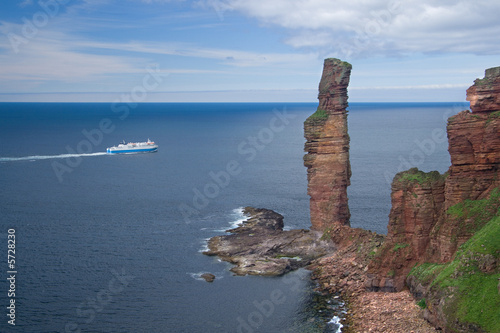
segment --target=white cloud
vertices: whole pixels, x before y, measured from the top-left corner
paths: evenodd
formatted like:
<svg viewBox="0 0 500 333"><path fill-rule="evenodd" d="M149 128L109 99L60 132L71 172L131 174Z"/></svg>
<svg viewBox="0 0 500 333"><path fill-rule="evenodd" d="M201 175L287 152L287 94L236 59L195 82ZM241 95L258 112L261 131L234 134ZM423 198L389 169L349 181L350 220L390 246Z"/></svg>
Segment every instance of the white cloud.
<svg viewBox="0 0 500 333"><path fill-rule="evenodd" d="M178 43L137 41L125 42L109 42L97 41L72 33L53 29L48 26L40 31L32 38L25 38L25 43L18 44L18 53L14 50L8 38L0 38L0 89L4 92L27 92L50 91L57 89L64 91L80 91L94 84L92 89L119 90L129 85L145 73L145 68L152 63L158 63L163 73L186 75L214 75L223 76L257 72L254 68L262 72L277 71L281 70L289 73L299 68L301 64L318 61L317 55L310 53L263 53L222 48L201 47L191 43ZM181 58L204 59L211 61L211 65L198 65L199 61L189 61L194 66L186 65L180 66L171 61L172 57ZM0 33L19 32L22 28L20 24L0 22Z"/></svg>
<svg viewBox="0 0 500 333"><path fill-rule="evenodd" d="M25 43L19 45L20 51L15 54L7 41L3 38L0 43L0 49L9 50L0 54L0 78L4 79L58 80L69 81L86 79L98 75L106 75L120 73L135 73L140 70L131 64L140 62L146 63L145 59L100 55L76 51L71 41L71 37L66 34L43 29L34 39L25 39Z"/></svg>
<svg viewBox="0 0 500 333"><path fill-rule="evenodd" d="M139 54L160 55L167 55L196 58L219 60L227 65L238 67L259 67L268 65L285 66L292 64L297 64L318 59L317 55L312 53L263 53L220 48L216 48L200 47L194 44L182 43L135 42L119 43L109 42L105 43L101 42L85 41L73 42L74 46L82 48L103 49L118 51L134 52Z"/></svg>
<svg viewBox="0 0 500 333"><path fill-rule="evenodd" d="M0 91L5 92L52 92L125 91L141 80L148 64L157 63L163 72L173 74L160 89L167 91L211 89L290 89L315 87L321 72L322 58L334 56L353 62L352 89L359 96L368 94L390 96L390 92L446 90L464 91L465 86L456 84L471 81L485 69L498 64L495 58L460 55L460 60L448 61L446 52L466 52L480 54L498 54L500 46L496 41L500 31L496 15L499 5L481 0L474 4L458 0L441 0L439 6L427 0L386 3L380 0L198 0L191 2L180 0L130 0L126 5L112 0L82 0L64 8L24 44L19 44L19 53L14 53L7 37L10 31L22 36L22 21L0 22ZM225 42L223 26L230 27L238 21L227 17L238 11L273 29L261 29L272 34L286 32L280 38L298 50L285 46L269 47L264 43L257 45L256 35L242 36L241 43L233 43L231 37ZM217 41L197 36L197 29L205 29L203 35L209 27L217 27ZM460 72L466 69L473 74L472 78ZM393 55L416 53L399 59ZM436 53L429 57L421 52ZM386 53L393 57L377 57ZM127 14L134 11L133 20ZM212 13L214 9L221 21Z"/></svg>
<svg viewBox="0 0 500 333"><path fill-rule="evenodd" d="M470 1L466 0L446 0L437 2L433 0L393 0L388 2L384 0L254 0L209 0L213 7L214 1L218 3L217 7L229 11L238 11L246 15L257 19L263 24L286 28L289 35L287 43L295 47L316 47L328 52L346 57L382 54L388 54L416 52L422 53L429 52L458 52L478 54L500 54L500 45L497 38L500 33L500 21L497 16L500 11L500 2L487 0Z"/></svg>

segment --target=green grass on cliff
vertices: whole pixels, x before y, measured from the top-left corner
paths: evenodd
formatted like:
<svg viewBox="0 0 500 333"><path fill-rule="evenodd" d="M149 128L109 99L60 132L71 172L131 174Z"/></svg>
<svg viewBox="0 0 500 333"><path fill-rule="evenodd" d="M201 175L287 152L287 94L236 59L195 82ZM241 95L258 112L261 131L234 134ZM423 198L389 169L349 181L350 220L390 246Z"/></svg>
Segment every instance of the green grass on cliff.
<svg viewBox="0 0 500 333"><path fill-rule="evenodd" d="M443 310L448 320L449 325L472 326L478 327L487 332L500 333L500 294L499 289L500 270L497 265L500 257L500 215L496 214L487 224L465 243L458 250L453 261L447 264L437 264L427 263L416 266L409 274L417 278L420 283L429 286L430 290L425 296L427 305L432 306L433 301L440 299L444 303ZM453 330L458 327L449 327Z"/></svg>
<svg viewBox="0 0 500 333"><path fill-rule="evenodd" d="M500 188L496 188L491 193L489 197L481 200L466 200L448 208L447 213L450 218L460 220L460 228L459 233L461 234L465 232L472 233L480 229L490 220L495 216L500 215Z"/></svg>
<svg viewBox="0 0 500 333"><path fill-rule="evenodd" d="M397 180L400 182L405 182L409 184L413 184L417 183L421 185L428 183L430 183L444 179L445 175L441 175L438 171L424 172L417 169L419 168L412 168L408 170L399 173L395 176L395 180Z"/></svg>
<svg viewBox="0 0 500 333"><path fill-rule="evenodd" d="M442 264L428 263L424 263L414 267L409 274L416 277L421 283L425 285L429 285L436 277L436 276L442 272L446 265Z"/></svg>
<svg viewBox="0 0 500 333"><path fill-rule="evenodd" d="M393 247L392 251L395 252L399 251L399 249L403 249L411 245L407 244L408 243L398 243Z"/></svg>
<svg viewBox="0 0 500 333"><path fill-rule="evenodd" d="M488 125L493 121L497 119L500 119L500 111L496 111L491 113L488 115L488 118L486 122L486 125Z"/></svg>
<svg viewBox="0 0 500 333"><path fill-rule="evenodd" d="M318 108L315 113L314 113L306 119L306 122L322 121L327 119L328 118L328 114L326 110L323 110Z"/></svg>

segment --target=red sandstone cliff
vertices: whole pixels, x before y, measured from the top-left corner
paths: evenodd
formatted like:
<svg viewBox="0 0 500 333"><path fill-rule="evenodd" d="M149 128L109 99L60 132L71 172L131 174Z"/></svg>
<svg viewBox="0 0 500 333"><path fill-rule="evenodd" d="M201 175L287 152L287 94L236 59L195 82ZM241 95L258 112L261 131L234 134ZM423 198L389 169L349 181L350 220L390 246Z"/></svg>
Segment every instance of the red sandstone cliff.
<svg viewBox="0 0 500 333"><path fill-rule="evenodd" d="M306 141L305 148L304 164L307 168L308 180L308 193L310 197L310 209L312 229L319 230L325 230L336 225L349 225L350 214L348 205L347 188L350 184L351 172L349 158L349 137L347 131L347 90L352 66L348 63L333 58L325 59L322 77L319 86L319 104L317 112L307 119L304 124L304 129Z"/></svg>
<svg viewBox="0 0 500 333"><path fill-rule="evenodd" d="M442 217L445 199L444 190L445 177L436 172L427 174L414 168L396 175L391 186L391 198L392 206L389 217L388 232L386 240L375 258L369 263L368 277L365 285L369 290L380 291L398 291L403 289L406 277L413 266L425 259L433 237L433 231L436 224Z"/></svg>
<svg viewBox="0 0 500 333"><path fill-rule="evenodd" d="M449 143L449 151L452 164L446 175L440 175L436 172L426 173L413 169L399 174L393 179L391 196L392 204L387 238L378 255L369 265L367 287L373 290L400 290L404 287L405 279L412 267L417 263L446 263L452 259L458 247L469 239L483 225L473 220L463 220L450 213L449 208L466 200L486 199L494 189L500 186L499 168L500 164L500 67L486 70L485 78L476 80L473 86L467 90L467 100L471 102L471 111L463 111L449 118L447 127Z"/></svg>
<svg viewBox="0 0 500 333"><path fill-rule="evenodd" d="M311 216L313 228L324 230L324 237L332 240L339 247L333 256L317 261L313 275L323 290L350 296L356 304L368 290L383 291L399 291L407 285L411 292L425 305L424 316L435 327L450 333L483 332L497 332L498 323L497 313L500 285L496 286L500 260L497 237L500 227L498 217L500 210L500 67L486 70L485 78L476 80L467 91L467 97L472 111L463 111L449 118L447 128L452 165L444 176L435 171L426 173L414 168L396 175L391 186L392 207L389 217L388 234L384 241L382 236L349 227L349 213L345 191L349 182L350 172L348 156L349 143L345 109L347 96L343 87L341 69L337 67L338 60L327 59L320 89L320 106L317 113L305 122L306 149L305 164L308 168L309 192L311 199ZM331 94L324 89L329 83ZM456 251L464 243L463 251ZM487 300L489 305L482 309Z"/></svg>

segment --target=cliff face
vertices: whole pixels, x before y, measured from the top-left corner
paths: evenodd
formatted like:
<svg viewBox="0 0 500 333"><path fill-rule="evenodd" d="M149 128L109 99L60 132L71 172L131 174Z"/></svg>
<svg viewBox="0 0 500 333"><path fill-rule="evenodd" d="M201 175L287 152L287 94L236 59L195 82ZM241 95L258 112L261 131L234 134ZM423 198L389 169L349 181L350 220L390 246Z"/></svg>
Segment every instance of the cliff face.
<svg viewBox="0 0 500 333"><path fill-rule="evenodd" d="M424 262L443 263L451 261L459 246L464 243L488 221L471 217L467 219L452 213L465 201L487 200L494 189L500 186L499 172L500 158L500 66L486 71L485 78L476 80L474 85L467 90L467 98L471 103L472 112L464 111L449 118L447 127L449 144L449 149L452 165L444 176L436 172L426 173L413 169L399 174L393 179L391 196L392 204L387 238L378 257L369 266L370 279L367 284L368 289L399 290L403 288L406 276L415 264ZM487 215L496 211L493 204L490 212L483 212Z"/></svg>
<svg viewBox="0 0 500 333"><path fill-rule="evenodd" d="M466 199L480 199L498 185L497 173L500 162L500 126L500 105L497 105L497 110L488 112L484 111L464 111L449 119L448 124L449 148L452 164L449 171L450 175L446 185L447 201L447 208ZM468 97L475 97L470 95L470 88ZM498 86L500 90L500 79Z"/></svg>
<svg viewBox="0 0 500 333"><path fill-rule="evenodd" d="M319 282L322 289L335 293L341 292L355 298L364 291L401 291L406 285L424 308L425 318L435 327L450 333L483 332L500 332L500 318L497 313L500 306L500 177L500 67L488 69L483 79L477 79L467 91L467 97L472 111L463 111L448 119L447 131L452 165L443 176L437 171L426 173L414 168L396 175L391 186L392 207L389 217L388 233L384 241L382 236L349 227L349 214L346 192L350 177L349 154L349 138L347 134L346 91L351 67L335 59L326 59L320 87L318 111L305 122L306 149L308 153L303 160L308 169L309 191L311 198L311 217L313 228L325 231L323 237L329 238L339 247L333 257L319 260L313 275Z"/></svg>
<svg viewBox="0 0 500 333"><path fill-rule="evenodd" d="M435 223L441 218L445 201L444 190L444 177L437 172L425 173L415 168L408 171L397 174L393 180L391 198L392 206L389 217L388 234L384 243L378 255L369 265L369 272L366 286L369 290L380 291L397 291L402 290L405 284L405 279L412 267L426 256L430 244Z"/></svg>
<svg viewBox="0 0 500 333"><path fill-rule="evenodd" d="M473 86L470 87L467 91L467 100L470 101L470 107L473 113L490 112L498 111L500 104L500 67L496 67L485 70L485 78L481 79L476 79Z"/></svg>
<svg viewBox="0 0 500 333"><path fill-rule="evenodd" d="M344 225L349 225L350 214L348 205L347 188L350 184L351 172L349 158L349 138L347 130L347 91L352 65L337 59L325 59L323 72L319 87L319 104L317 112L307 119L304 124L304 131L306 140L305 149L307 153L304 157L304 164L307 168L308 180L308 193L310 197L310 209L312 229L319 230L325 230L337 224Z"/></svg>
<svg viewBox="0 0 500 333"><path fill-rule="evenodd" d="M448 120L449 151L452 164L445 176L436 172L426 173L413 169L398 174L393 180L391 198L392 202L387 238L378 254L369 266L366 287L372 290L399 291L408 283L413 293L430 301L427 316L432 323L448 332L470 332L471 325L451 321L453 311L449 302L462 302L456 296L458 289L439 290L429 277L433 275L424 269L418 269L433 262L436 266L430 266L437 272L454 260L458 249L485 226L490 224L499 213L500 181L499 173L500 159L500 66L486 71L485 78L476 80L473 86L467 90L467 98L471 103L471 111L463 111ZM478 260L482 255L473 256L474 264L467 263L466 268L478 264L478 271L489 273L498 271L497 264L500 253L490 249L494 255ZM456 273L450 279L458 279L471 273L472 269L467 268L468 273ZM471 254L460 254L461 258L468 259ZM407 279L410 270L418 272ZM484 243L481 249L487 250Z"/></svg>
<svg viewBox="0 0 500 333"><path fill-rule="evenodd" d="M485 79L476 79L474 85L467 90L467 97L472 111L463 111L456 115L449 118L447 127L451 164L445 184L445 198L444 211L440 219L435 220L435 231L430 244L427 255L424 259L428 262L447 262L451 260L458 247L470 238L482 225L469 225L474 221L462 221L449 213L450 209L467 200L485 200L495 188L500 186L499 172L500 160L500 67L486 70Z"/></svg>

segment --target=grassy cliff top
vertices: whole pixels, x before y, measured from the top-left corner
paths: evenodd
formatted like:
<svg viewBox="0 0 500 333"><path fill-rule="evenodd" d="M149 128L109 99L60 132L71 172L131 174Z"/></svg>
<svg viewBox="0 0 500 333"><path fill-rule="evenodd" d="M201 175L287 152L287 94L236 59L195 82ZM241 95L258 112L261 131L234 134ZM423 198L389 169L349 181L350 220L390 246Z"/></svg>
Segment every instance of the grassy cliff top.
<svg viewBox="0 0 500 333"><path fill-rule="evenodd" d="M500 332L500 293L499 288L500 270L498 266L500 259L500 211L498 207L498 198L500 189L496 189L490 196L489 201L497 200L497 210L486 224L465 243L461 245L452 261L446 264L426 263L414 267L408 276L414 276L421 284L426 285L429 290L423 303L431 307L441 302L443 312L447 319L449 328L454 332L463 332L463 327L473 328L480 332ZM470 201L466 204L471 211L484 209L484 200Z"/></svg>
<svg viewBox="0 0 500 333"><path fill-rule="evenodd" d="M407 185L415 185L417 184L422 185L444 180L446 176L441 174L437 171L425 172L422 171L417 168L411 168L411 169L401 172L395 175L393 182L397 184L400 183Z"/></svg>
<svg viewBox="0 0 500 333"><path fill-rule="evenodd" d="M352 65L349 63L341 60L337 58L327 58L323 61L326 63L327 62L332 62L343 67L348 67L346 68L352 69Z"/></svg>

